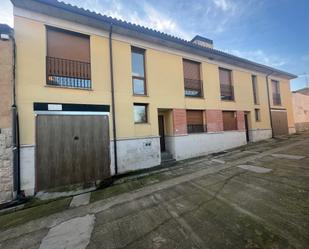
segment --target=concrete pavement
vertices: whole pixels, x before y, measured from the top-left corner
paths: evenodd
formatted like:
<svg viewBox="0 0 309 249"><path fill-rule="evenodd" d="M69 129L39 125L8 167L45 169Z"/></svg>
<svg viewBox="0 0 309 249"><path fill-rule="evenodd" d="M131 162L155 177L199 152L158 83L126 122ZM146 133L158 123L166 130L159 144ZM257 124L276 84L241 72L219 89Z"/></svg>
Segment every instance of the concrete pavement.
<svg viewBox="0 0 309 249"><path fill-rule="evenodd" d="M308 248L309 238L309 132L304 134L291 136L284 139L273 139L239 148L226 153L188 161L168 170L159 172L151 178L155 180L147 186L64 211L4 230L0 228L0 248L156 248ZM137 181L146 181L148 176Z"/></svg>

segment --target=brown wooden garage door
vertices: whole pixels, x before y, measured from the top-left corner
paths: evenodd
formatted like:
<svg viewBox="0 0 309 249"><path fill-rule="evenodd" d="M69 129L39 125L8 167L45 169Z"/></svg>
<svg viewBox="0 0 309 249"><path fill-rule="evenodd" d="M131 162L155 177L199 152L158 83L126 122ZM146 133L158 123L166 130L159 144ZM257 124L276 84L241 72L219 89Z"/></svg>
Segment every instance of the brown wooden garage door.
<svg viewBox="0 0 309 249"><path fill-rule="evenodd" d="M86 183L104 179L110 176L109 126L108 116L74 115L38 115L36 119L36 191L46 190L62 186L80 183Z"/></svg>
<svg viewBox="0 0 309 249"><path fill-rule="evenodd" d="M287 135L289 132L288 127L287 112L284 110L271 110L272 118L272 123L274 136Z"/></svg>

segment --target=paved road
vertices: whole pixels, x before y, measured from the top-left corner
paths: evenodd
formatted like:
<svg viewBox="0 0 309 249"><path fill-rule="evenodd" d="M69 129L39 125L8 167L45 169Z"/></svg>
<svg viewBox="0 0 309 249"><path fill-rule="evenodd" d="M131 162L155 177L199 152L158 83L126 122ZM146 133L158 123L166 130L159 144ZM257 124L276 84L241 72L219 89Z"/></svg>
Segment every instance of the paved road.
<svg viewBox="0 0 309 249"><path fill-rule="evenodd" d="M161 174L176 174L172 178L143 188L137 191L130 192L84 206L72 209L4 231L0 233L0 248L105 248L109 249L118 248L252 248L309 248L309 133L284 139L272 140L247 146L212 158L208 157L194 161L185 168L181 167L182 174L177 176L176 169Z"/></svg>

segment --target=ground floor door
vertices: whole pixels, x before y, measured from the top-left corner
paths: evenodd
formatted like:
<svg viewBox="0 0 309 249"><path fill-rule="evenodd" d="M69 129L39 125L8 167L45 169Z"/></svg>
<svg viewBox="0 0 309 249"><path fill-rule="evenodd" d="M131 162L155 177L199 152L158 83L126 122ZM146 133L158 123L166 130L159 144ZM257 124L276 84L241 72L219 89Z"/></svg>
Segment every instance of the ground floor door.
<svg viewBox="0 0 309 249"><path fill-rule="evenodd" d="M164 129L165 131L164 124L164 117L163 115L159 115L158 117L159 131L160 141L160 145L161 151L165 151L165 134Z"/></svg>
<svg viewBox="0 0 309 249"><path fill-rule="evenodd" d="M41 191L68 185L92 182L98 180L102 180L110 176L109 125L108 116L98 115L38 115L36 118L36 191Z"/></svg>
<svg viewBox="0 0 309 249"><path fill-rule="evenodd" d="M271 110L272 121L273 133L274 136L286 135L289 134L288 123L287 114L286 110Z"/></svg>
<svg viewBox="0 0 309 249"><path fill-rule="evenodd" d="M245 123L246 137L246 141L249 142L249 127L248 114L245 114L244 119L245 117Z"/></svg>

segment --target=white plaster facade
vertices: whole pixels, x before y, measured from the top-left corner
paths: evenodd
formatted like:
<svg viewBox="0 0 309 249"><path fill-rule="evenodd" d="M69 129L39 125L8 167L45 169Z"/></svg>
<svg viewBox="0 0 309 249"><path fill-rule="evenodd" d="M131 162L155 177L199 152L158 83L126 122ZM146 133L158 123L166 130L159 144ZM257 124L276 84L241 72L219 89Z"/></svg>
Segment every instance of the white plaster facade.
<svg viewBox="0 0 309 249"><path fill-rule="evenodd" d="M190 158L195 157L201 156L221 151L246 144L246 133L242 131L225 131L227 132L211 133L203 133L191 134L179 136L174 136L166 137L167 144L167 149L173 156L177 160L182 160Z"/></svg>
<svg viewBox="0 0 309 249"><path fill-rule="evenodd" d="M255 142L271 138L272 136L272 130L270 129L255 129L253 130L249 130L249 138L250 142Z"/></svg>
<svg viewBox="0 0 309 249"><path fill-rule="evenodd" d="M160 151L160 137L149 137L147 138L129 139L125 139L117 140L117 145L118 169L118 173L123 173L136 170L153 167L161 164L161 160ZM114 149L113 142L112 140L110 145L111 151L111 174L113 175L115 174L114 163Z"/></svg>

